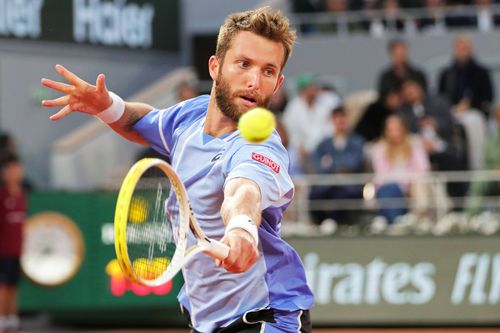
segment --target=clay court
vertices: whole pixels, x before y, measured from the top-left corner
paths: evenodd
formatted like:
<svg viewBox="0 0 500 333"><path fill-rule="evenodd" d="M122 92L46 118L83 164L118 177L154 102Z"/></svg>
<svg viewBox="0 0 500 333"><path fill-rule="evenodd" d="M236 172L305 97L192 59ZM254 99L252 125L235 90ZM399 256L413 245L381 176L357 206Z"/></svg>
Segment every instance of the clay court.
<svg viewBox="0 0 500 333"><path fill-rule="evenodd" d="M357 329L335 328L328 328L314 329L314 332L323 333L369 333L373 332L384 333L466 333L471 332L494 333L500 333L500 328L477 328L473 327L471 328L433 328L417 329L395 328L375 328ZM125 330L121 329L119 330L113 329L115 330L101 330L97 331L79 330L77 331L84 333L157 333L161 332L170 333L187 333L190 331L181 329L169 330ZM36 331L39 332L52 332L52 330L47 331ZM66 330L58 330L62 332ZM67 330L72 332L74 330Z"/></svg>

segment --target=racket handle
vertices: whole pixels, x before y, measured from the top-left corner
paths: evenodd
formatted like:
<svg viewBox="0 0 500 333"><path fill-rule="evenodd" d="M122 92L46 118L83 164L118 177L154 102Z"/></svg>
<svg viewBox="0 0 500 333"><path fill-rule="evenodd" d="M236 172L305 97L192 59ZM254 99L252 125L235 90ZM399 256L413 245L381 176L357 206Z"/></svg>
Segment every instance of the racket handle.
<svg viewBox="0 0 500 333"><path fill-rule="evenodd" d="M229 253L229 246L221 242L211 239L210 239L207 244L207 248L204 252L216 259L223 260L227 258Z"/></svg>

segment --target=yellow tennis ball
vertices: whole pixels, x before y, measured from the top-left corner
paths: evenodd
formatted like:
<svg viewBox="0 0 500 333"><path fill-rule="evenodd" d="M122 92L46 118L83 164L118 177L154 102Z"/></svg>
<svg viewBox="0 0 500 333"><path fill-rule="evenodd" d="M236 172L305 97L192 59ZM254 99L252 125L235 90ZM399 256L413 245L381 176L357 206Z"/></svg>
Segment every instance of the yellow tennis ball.
<svg viewBox="0 0 500 333"><path fill-rule="evenodd" d="M276 118L272 112L262 107L257 107L248 111L241 116L238 123L238 128L242 137L248 141L254 143L259 143L264 141L268 139L273 132L276 127Z"/></svg>

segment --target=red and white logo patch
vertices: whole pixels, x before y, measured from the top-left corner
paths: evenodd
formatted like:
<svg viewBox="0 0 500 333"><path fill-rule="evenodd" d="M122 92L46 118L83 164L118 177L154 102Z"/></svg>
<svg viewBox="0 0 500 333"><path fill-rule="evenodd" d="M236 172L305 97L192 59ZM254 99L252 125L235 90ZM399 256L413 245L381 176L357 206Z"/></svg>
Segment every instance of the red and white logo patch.
<svg viewBox="0 0 500 333"><path fill-rule="evenodd" d="M275 162L269 158L254 152L252 154L252 159L265 165L271 168L275 173L279 173L280 171L280 166Z"/></svg>

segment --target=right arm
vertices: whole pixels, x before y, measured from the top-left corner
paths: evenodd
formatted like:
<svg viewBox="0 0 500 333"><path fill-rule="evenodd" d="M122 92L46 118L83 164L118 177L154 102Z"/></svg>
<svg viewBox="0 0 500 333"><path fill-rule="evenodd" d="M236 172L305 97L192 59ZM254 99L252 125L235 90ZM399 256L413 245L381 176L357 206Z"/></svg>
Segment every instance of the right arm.
<svg viewBox="0 0 500 333"><path fill-rule="evenodd" d="M65 94L66 95L52 100L46 100L42 101L42 106L47 107L63 107L60 111L49 118L54 121L62 119L72 112L80 112L95 116L113 105L113 101L105 83L105 77L102 73L97 78L95 86L88 83L80 78L76 75L60 65L55 65L56 71L71 84L67 84L43 78L41 84L49 88ZM123 115L116 121L107 125L113 130L125 138L129 140L140 144L147 145L146 141L136 132L131 127L154 108L152 106L142 103L137 103L125 102L125 109Z"/></svg>

